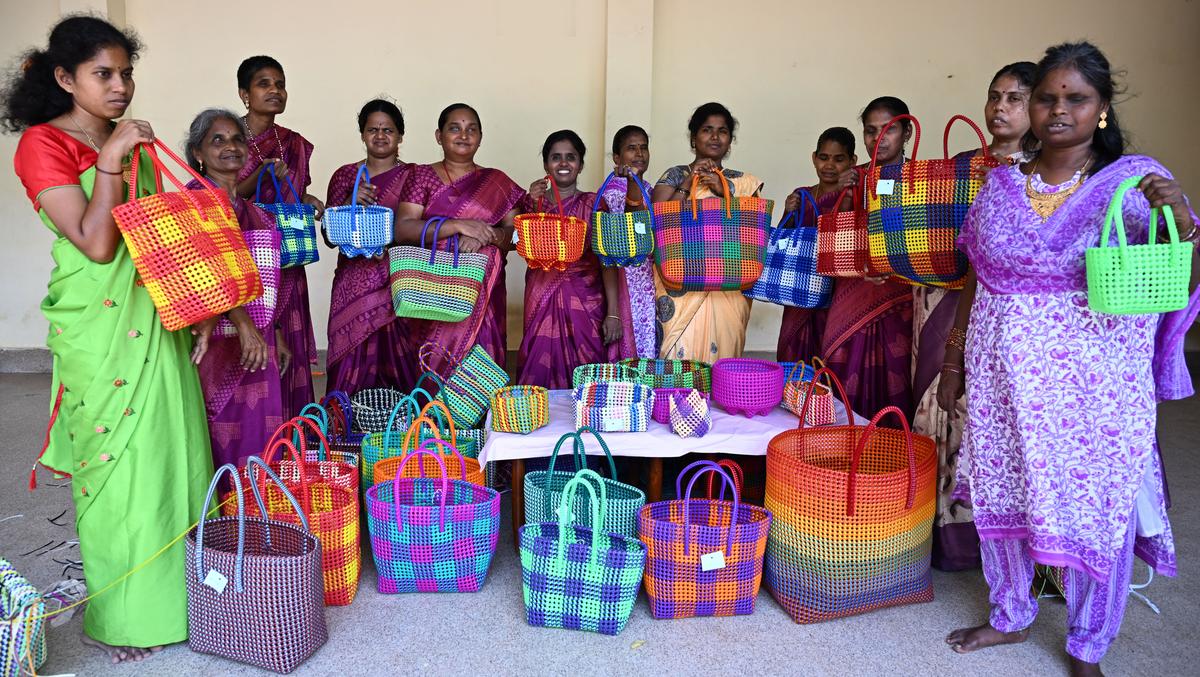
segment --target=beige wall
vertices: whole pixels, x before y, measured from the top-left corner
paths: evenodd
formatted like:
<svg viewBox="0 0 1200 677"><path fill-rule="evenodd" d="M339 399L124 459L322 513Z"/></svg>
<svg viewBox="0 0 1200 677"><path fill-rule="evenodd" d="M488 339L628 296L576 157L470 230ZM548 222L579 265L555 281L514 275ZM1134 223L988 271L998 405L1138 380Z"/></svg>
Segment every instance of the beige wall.
<svg viewBox="0 0 1200 677"><path fill-rule="evenodd" d="M290 102L281 124L300 130L315 143L312 192L323 198L328 177L336 167L362 157L354 117L361 102L383 93L396 98L407 116L403 159L424 163L438 158L432 136L437 112L450 101L465 100L480 109L486 131L479 161L502 168L524 186L541 174L539 146L547 133L566 126L577 130L589 145L589 161L581 185L593 189L606 172L611 133L626 122L647 125L652 135L652 174L689 159L686 120L694 106L713 99L727 103L742 124L728 165L760 175L775 200L814 178L808 157L817 134L827 126L846 125L857 131L856 114L871 97L888 93L904 98L926 125L921 158L940 153L941 126L954 112L980 119L988 79L999 66L1018 59L1036 60L1051 43L1086 37L1101 45L1115 65L1126 70L1129 96L1119 107L1137 149L1161 158L1194 196L1200 194L1200 162L1192 140L1200 58L1200 2L1151 0L1134 5L1113 0L1012 0L1001 5L940 0L905 4L866 0L848 5L772 0L738 4L720 0L484 0L379 2L299 0L285 2L76 0L53 3L0 0L5 20L0 27L0 58L8 65L24 47L41 43L60 9L98 8L135 26L148 46L136 74L139 89L130 114L152 121L161 137L177 146L192 115L207 105L238 106L234 70L243 57L262 52L278 57L288 71ZM49 268L49 235L41 228L11 172L0 172L0 214L10 226L0 258L6 289L0 304L0 348L41 346L46 328L37 309ZM319 343L323 345L333 256L323 251L324 260L308 270ZM775 347L780 307L756 303L746 348L759 350ZM524 264L513 254L509 264L510 345L519 343ZM952 136L952 152L972 142L964 128ZM11 157L16 139L0 136L0 155Z"/></svg>

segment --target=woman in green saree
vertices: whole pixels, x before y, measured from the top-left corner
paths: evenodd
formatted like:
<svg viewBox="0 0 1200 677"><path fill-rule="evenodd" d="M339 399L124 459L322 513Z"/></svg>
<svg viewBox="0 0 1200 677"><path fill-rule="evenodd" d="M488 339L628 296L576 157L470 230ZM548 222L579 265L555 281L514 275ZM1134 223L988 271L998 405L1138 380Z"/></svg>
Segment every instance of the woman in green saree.
<svg viewBox="0 0 1200 677"><path fill-rule="evenodd" d="M51 33L47 50L30 52L6 92L3 121L9 131L23 131L14 160L15 169L43 223L57 236L51 251L55 264L41 308L50 324L47 342L53 357L51 421L40 464L71 479L80 549L88 590L95 594L150 558L198 519L212 465L203 399L194 363L203 355L212 323L177 332L165 331L110 213L127 198L126 166L136 145L155 139L148 122L116 119L123 115L133 95L132 64L140 47L135 38L94 17L71 17L60 22ZM85 642L106 650L114 662L143 659L155 648L187 639L184 545L178 541L156 559L90 601L84 619ZM149 171L138 176L143 192L153 192L154 176Z"/></svg>

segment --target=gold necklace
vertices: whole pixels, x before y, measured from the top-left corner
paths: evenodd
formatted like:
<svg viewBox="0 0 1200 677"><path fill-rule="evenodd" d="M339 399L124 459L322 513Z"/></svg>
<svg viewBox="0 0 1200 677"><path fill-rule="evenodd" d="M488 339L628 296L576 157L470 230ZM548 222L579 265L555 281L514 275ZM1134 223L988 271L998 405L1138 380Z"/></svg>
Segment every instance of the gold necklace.
<svg viewBox="0 0 1200 677"><path fill-rule="evenodd" d="M248 140L252 150L258 157L260 164L266 159L265 155L261 153L255 142L256 135L253 134L249 126L248 115L244 115L243 119L249 139ZM275 124L271 123L270 128L274 133L275 138L279 152L279 159L283 159L284 150ZM263 134L267 130L263 130Z"/></svg>
<svg viewBox="0 0 1200 677"><path fill-rule="evenodd" d="M98 154L101 151L94 140L82 126L77 121L69 111L68 115L72 122L76 127L78 131L84 135L88 142Z"/></svg>
<svg viewBox="0 0 1200 677"><path fill-rule="evenodd" d="M1086 170L1093 159L1090 155L1081 169L1076 173L1077 177L1070 187L1054 192L1044 193L1033 189L1032 180L1041 158L1036 159L1026 179L1025 192L1030 201L1031 207L1043 221L1047 220L1081 186L1084 180Z"/></svg>

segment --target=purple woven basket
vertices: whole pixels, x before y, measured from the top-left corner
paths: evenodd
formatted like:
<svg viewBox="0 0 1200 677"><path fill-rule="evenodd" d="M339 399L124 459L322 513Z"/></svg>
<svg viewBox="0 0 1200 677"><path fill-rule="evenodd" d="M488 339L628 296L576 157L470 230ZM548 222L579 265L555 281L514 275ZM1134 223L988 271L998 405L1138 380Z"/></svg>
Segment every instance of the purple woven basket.
<svg viewBox="0 0 1200 677"><path fill-rule="evenodd" d="M670 424L669 408L670 398L672 394L677 394L685 396L689 394L692 388L656 388L654 391L654 402L652 412L652 418L657 422L663 424ZM701 392L702 396L706 399L709 399L709 394Z"/></svg>
<svg viewBox="0 0 1200 677"><path fill-rule="evenodd" d="M748 418L767 414L781 403L785 376L782 367L776 362L744 358L725 358L717 361L712 368L713 400L730 414L742 414Z"/></svg>

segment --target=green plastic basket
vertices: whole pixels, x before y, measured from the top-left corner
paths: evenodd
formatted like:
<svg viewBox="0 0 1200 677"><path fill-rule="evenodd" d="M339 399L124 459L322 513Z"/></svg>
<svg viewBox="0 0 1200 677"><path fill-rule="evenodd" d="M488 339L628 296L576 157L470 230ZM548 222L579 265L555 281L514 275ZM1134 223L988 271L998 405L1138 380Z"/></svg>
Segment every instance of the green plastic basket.
<svg viewBox="0 0 1200 677"><path fill-rule="evenodd" d="M1193 248L1192 244L1179 241L1172 210L1169 205L1162 207L1169 243L1155 243L1160 208L1153 208L1150 213L1148 245L1127 245L1122 206L1124 195L1139 184L1143 177L1138 176L1127 179L1120 184L1109 205L1098 247L1089 248L1085 253L1089 308L1099 312L1123 315L1171 312L1187 307ZM1118 247L1110 247L1110 235L1115 223Z"/></svg>
<svg viewBox="0 0 1200 677"><path fill-rule="evenodd" d="M619 364L632 368L641 373L640 382L654 389L679 388L695 389L705 393L711 393L711 365L700 361L640 358L623 359Z"/></svg>
<svg viewBox="0 0 1200 677"><path fill-rule="evenodd" d="M641 382L641 373L629 366L613 363L592 363L578 366L573 370L572 389L586 384L604 382L632 382L637 383Z"/></svg>

